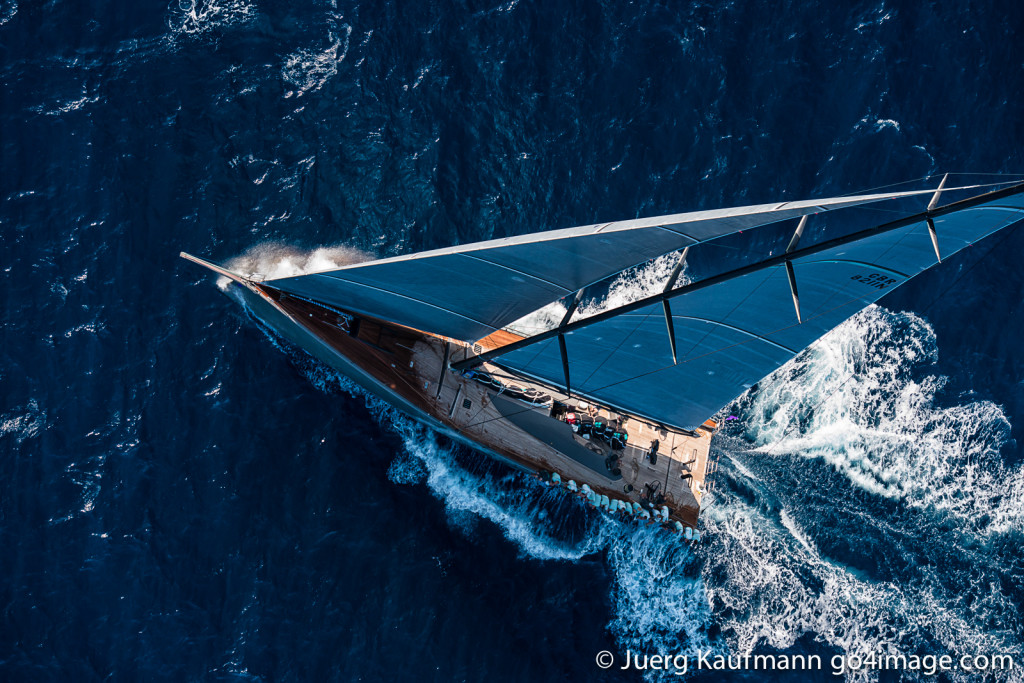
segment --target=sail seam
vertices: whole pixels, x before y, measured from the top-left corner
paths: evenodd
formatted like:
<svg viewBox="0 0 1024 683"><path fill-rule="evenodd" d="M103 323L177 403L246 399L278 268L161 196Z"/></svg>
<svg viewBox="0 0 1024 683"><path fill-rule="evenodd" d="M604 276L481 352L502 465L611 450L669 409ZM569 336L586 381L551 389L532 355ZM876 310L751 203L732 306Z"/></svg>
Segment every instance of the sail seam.
<svg viewBox="0 0 1024 683"><path fill-rule="evenodd" d="M503 264L471 254L467 252L463 252L455 255L466 257L510 271L550 285L563 291L567 294L574 291L547 279L543 278L531 273Z"/></svg>
<svg viewBox="0 0 1024 683"><path fill-rule="evenodd" d="M987 205L985 206L973 207L976 209L993 209L1014 212L1020 212L1024 211L1024 208L1020 207L1016 207L1009 205Z"/></svg>
<svg viewBox="0 0 1024 683"><path fill-rule="evenodd" d="M755 339L761 340L780 347L795 356L804 350L793 351L755 335L744 341L739 341L714 350L708 351L699 355L676 364L670 364L595 388L580 388L580 394L587 393L599 399L597 392L603 391L616 386L671 369L675 367L721 353L740 346L745 346ZM854 297L839 304L808 319L804 324L850 304L859 301L861 297ZM771 333L780 332L798 326L794 324L778 329Z"/></svg>
<svg viewBox="0 0 1024 683"><path fill-rule="evenodd" d="M884 271L903 278L908 279L913 276L897 270L884 266L869 262L850 259L824 259L812 261L796 261L798 265L802 264L823 263L845 263L859 265L875 270Z"/></svg>
<svg viewBox="0 0 1024 683"><path fill-rule="evenodd" d="M591 372L583 382L581 382L581 386L590 381L593 377L619 350L636 332L646 321L652 313L648 312L634 327L631 331L622 338L619 342Z"/></svg>
<svg viewBox="0 0 1024 683"><path fill-rule="evenodd" d="M798 351L770 339L764 336L750 331L724 322L697 316L672 314L674 319L689 320L693 320L727 328L743 334L753 338L759 339L780 349L792 353L797 353ZM639 317L637 312L632 314L627 314L621 317L627 318L636 316ZM697 345L698 346L707 336L706 334ZM648 313L645 318L650 317ZM680 362L686 362L681 359ZM781 329L789 329L788 327Z"/></svg>
<svg viewBox="0 0 1024 683"><path fill-rule="evenodd" d="M743 299L736 303L724 317L727 319L751 297L763 287L774 274L773 270L768 270L764 278L751 289ZM700 346L710 334L709 330L703 337L692 345L687 353Z"/></svg>
<svg viewBox="0 0 1024 683"><path fill-rule="evenodd" d="M327 273L319 273L326 277L353 285L386 293L390 295L416 302L451 314L469 321L486 327L494 331L497 329L491 324L452 310L436 304L380 287L343 278ZM278 287L280 285L271 285Z"/></svg>
<svg viewBox="0 0 1024 683"><path fill-rule="evenodd" d="M679 230L675 230L671 228L666 225L660 225L656 226L652 226L666 231L686 238L691 240L693 244L685 246L692 246L701 242L702 241L687 233L685 233Z"/></svg>

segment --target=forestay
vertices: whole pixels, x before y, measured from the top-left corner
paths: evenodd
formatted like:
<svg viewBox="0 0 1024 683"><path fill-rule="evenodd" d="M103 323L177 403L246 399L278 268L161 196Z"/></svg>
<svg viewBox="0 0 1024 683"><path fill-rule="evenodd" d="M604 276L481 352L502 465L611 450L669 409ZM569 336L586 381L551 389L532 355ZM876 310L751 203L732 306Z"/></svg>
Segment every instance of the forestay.
<svg viewBox="0 0 1024 683"><path fill-rule="evenodd" d="M815 213L932 192L925 190L771 204L679 214L580 227L483 242L353 265L336 270L266 281L279 290L424 331L466 341L475 341L543 306L649 259L741 230Z"/></svg>
<svg viewBox="0 0 1024 683"><path fill-rule="evenodd" d="M928 222L922 220L893 230L791 259L803 323L798 323L785 262L702 287L671 298L678 364L674 365L661 301L586 326L584 320L564 336L573 392L676 427L693 428L847 318L937 262ZM938 250L943 258L1024 217L1024 196L1017 194L934 218ZM500 356L496 362L557 386L564 386L562 357L555 337Z"/></svg>

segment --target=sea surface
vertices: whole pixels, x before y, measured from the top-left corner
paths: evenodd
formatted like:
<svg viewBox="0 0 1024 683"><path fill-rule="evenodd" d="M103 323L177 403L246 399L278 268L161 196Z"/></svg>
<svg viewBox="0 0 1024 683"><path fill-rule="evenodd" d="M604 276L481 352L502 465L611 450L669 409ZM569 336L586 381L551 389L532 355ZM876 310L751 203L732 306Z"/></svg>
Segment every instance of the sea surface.
<svg viewBox="0 0 1024 683"><path fill-rule="evenodd" d="M1024 173L1024 8L1017 2L444 2L205 0L160 2L0 0L0 613L0 681L485 681L1024 680L1024 230L971 246L851 320L726 410L737 417L716 439L721 461L714 504L702 516L703 544L603 518L576 501L422 429L268 334L179 251L276 272L299 272L362 252L381 257L489 238L662 213L840 194L945 172ZM594 656L607 649L621 662L627 653L801 654L822 656L826 668L798 675L750 671L674 674L598 669ZM1017 668L999 674L862 672L833 676L830 657L871 653L949 656L1011 654Z"/></svg>

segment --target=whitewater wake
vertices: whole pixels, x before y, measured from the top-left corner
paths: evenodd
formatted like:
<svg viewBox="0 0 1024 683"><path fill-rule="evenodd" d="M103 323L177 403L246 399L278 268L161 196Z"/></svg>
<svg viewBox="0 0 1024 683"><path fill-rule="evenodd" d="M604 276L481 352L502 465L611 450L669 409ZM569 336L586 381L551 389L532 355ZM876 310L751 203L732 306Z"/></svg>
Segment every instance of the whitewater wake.
<svg viewBox="0 0 1024 683"><path fill-rule="evenodd" d="M614 278L608 286L608 290L600 295L584 299L573 314L571 321L577 321L663 291L665 285L680 257L678 252L671 252L633 268L625 270ZM531 335L558 327L568 310L567 306L561 301L556 301L541 308L508 325L509 329L522 335ZM677 280L677 286L685 284L689 281L685 264Z"/></svg>
<svg viewBox="0 0 1024 683"><path fill-rule="evenodd" d="M1010 440L1009 424L1001 409L991 402L956 396L953 405L942 405L946 378L934 373L938 355L934 330L920 317L872 306L837 328L729 407L745 425L719 438L728 460L721 504L702 516L708 532L703 571L717 621L732 649L744 653L763 646L785 650L807 636L843 654L876 655L1008 653L1021 660L1021 613L1002 583L1010 563L999 536L1020 537L1022 470L1004 465L999 450ZM848 674L850 680L877 680L877 674L865 671ZM950 680L978 680L980 675L952 671Z"/></svg>
<svg viewBox="0 0 1024 683"><path fill-rule="evenodd" d="M1005 467L999 452L1010 439L1010 425L1001 408L990 401L973 400L946 407L936 402L947 378L930 373L938 358L935 334L925 321L912 313L894 313L873 305L851 319L774 374L747 400L740 400L748 414L746 434L764 454L822 458L863 490L917 507L941 511L981 533L994 534L1021 529L1024 518L1024 469Z"/></svg>
<svg viewBox="0 0 1024 683"><path fill-rule="evenodd" d="M470 535L480 519L492 524L527 557L545 561L571 561L602 552L613 574L611 631L623 651L739 654L793 648L808 640L829 651L848 655L1005 653L1024 661L1019 609L1000 583L1007 560L1000 551L977 541L1020 532L1022 473L1003 464L998 453L1009 438L1009 423L997 405L976 399L941 406L943 378L933 372L938 355L934 331L919 317L874 306L839 327L727 408L741 418L719 436L722 464L714 505L702 514L705 541L694 549L677 535L616 520L589 509L574 496L503 468L466 467L486 459L442 443L436 435L311 359L299 364L318 388L363 396L374 417L400 435L405 449L390 464L388 476L398 486L424 486L445 506L450 523ZM856 548L893 557L893 563L917 568L904 575L858 564ZM786 480L794 463L801 465L802 486L794 487ZM847 681L877 680L876 673L848 672ZM949 680L978 680L978 675L953 671ZM288 267L320 261L291 255ZM565 525L583 526L583 534L565 530ZM894 513L876 501L899 506ZM963 495L965 481L975 490ZM853 547L849 558L838 550Z"/></svg>

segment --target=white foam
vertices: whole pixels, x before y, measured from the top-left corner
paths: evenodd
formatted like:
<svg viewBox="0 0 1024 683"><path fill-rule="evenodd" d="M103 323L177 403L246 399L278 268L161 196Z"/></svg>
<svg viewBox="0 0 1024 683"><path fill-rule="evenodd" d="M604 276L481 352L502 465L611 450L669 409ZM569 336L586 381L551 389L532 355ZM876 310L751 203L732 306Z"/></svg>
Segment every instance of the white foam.
<svg viewBox="0 0 1024 683"><path fill-rule="evenodd" d="M710 599L689 545L678 535L666 532L658 527L646 527L634 524L622 524L609 520L605 523L614 526L618 533L610 537L607 546L608 560L616 578L613 593L615 616L610 626L621 648L637 652L686 653L701 649L721 650L719 645L710 641L707 634L713 618Z"/></svg>
<svg viewBox="0 0 1024 683"><path fill-rule="evenodd" d="M934 569L923 568L915 579L902 583L861 578L856 572L821 557L811 546L790 535L784 526L775 525L757 510L734 498L726 506L702 518L709 529L703 574L713 608L733 652L743 653L766 647L784 649L792 647L805 634L845 655L936 653L958 658L964 654L1007 653L1020 660L1022 648L1011 630L992 629L989 622L999 622L1017 611L1012 600L1001 594L997 586L989 586L972 608L966 608L960 591L948 589ZM864 672L847 676L847 681L878 680L874 675ZM970 676L951 674L951 680L972 680Z"/></svg>
<svg viewBox="0 0 1024 683"><path fill-rule="evenodd" d="M30 399L27 405L23 407L18 407L6 414L0 416L0 437L12 436L17 446L26 440L38 436L47 425L46 412L41 410L36 399Z"/></svg>
<svg viewBox="0 0 1024 683"><path fill-rule="evenodd" d="M679 253L673 252L622 272L612 283L607 294L602 298L583 301L574 316L573 320L581 319L631 303L635 301L661 292L679 259ZM685 265L677 281L677 287L688 282Z"/></svg>
<svg viewBox="0 0 1024 683"><path fill-rule="evenodd" d="M0 27L5 24L16 15L18 8L18 4L17 0L4 0L0 5Z"/></svg>
<svg viewBox="0 0 1024 683"><path fill-rule="evenodd" d="M787 509L783 508L779 514L781 523L794 538L811 554L816 554L817 551L813 543L807 536L794 519L793 516Z"/></svg>
<svg viewBox="0 0 1024 683"><path fill-rule="evenodd" d="M167 24L173 35L201 35L217 27L241 24L255 18L257 11L255 5L245 0L170 0Z"/></svg>
<svg viewBox="0 0 1024 683"><path fill-rule="evenodd" d="M506 326L510 331L527 336L552 329L558 326L568 310L559 300L540 308Z"/></svg>
<svg viewBox="0 0 1024 683"><path fill-rule="evenodd" d="M440 447L429 433L407 421L396 424L403 436L408 453L421 461L427 471L426 482L433 494L445 504L453 523L467 526L466 515L486 519L497 525L508 539L529 557L541 560L575 560L604 550L614 575L613 598L615 617L609 626L624 649L670 652L689 651L693 648L721 649L706 636L713 616L703 580L696 571L691 547L681 537L654 526L644 526L592 513L592 525L585 537L574 544L555 541L545 531L552 521L535 507L536 499L544 493L533 485L527 490L510 489L523 479L499 482L468 472L455 463L451 453ZM563 488L547 489L554 496L571 496Z"/></svg>
<svg viewBox="0 0 1024 683"><path fill-rule="evenodd" d="M302 275L336 269L345 266L372 260L372 255L352 247L341 245L304 250L286 244L274 242L266 242L255 245L240 255L226 261L224 265L227 269L254 280L267 280ZM220 277L217 282L221 289L225 289L229 281L226 277Z"/></svg>
<svg viewBox="0 0 1024 683"><path fill-rule="evenodd" d="M49 108L44 105L35 106L32 110L43 115L50 116L57 116L79 110L87 105L99 102L102 98L98 95L94 96L89 96L87 86L83 84L80 97L56 102L53 106Z"/></svg>
<svg viewBox="0 0 1024 683"><path fill-rule="evenodd" d="M282 72L283 79L297 90L286 92L286 98L294 95L299 97L319 89L338 73L338 65L346 58L353 28L347 24L341 24L336 29L333 22L328 29L328 46L324 49L301 49L286 57ZM332 19L340 19L340 15Z"/></svg>
<svg viewBox="0 0 1024 683"><path fill-rule="evenodd" d="M394 483L404 485L411 485L423 483L426 481L427 472L421 460L408 454L396 456L390 465L387 473L388 479Z"/></svg>
<svg viewBox="0 0 1024 683"><path fill-rule="evenodd" d="M936 406L936 399L947 378L934 375L918 376L934 368L938 358L934 332L924 320L910 313L894 313L873 305L825 336L805 352L773 374L751 396L746 432L765 453L825 459L856 485L876 495L902 500L911 506L938 510L955 516L963 524L987 534L1019 529L1024 521L1024 469L1004 465L999 450L1010 438L1010 425L1000 407L988 401L972 400L953 406Z"/></svg>
<svg viewBox="0 0 1024 683"><path fill-rule="evenodd" d="M539 494L538 490L518 490L498 485L486 478L469 473L455 463L451 452L439 447L434 437L404 417L391 423L402 434L407 452L421 462L426 470L426 484L438 499L444 503L451 519L457 520L468 514L489 520L498 526L505 536L531 557L544 560L577 560L596 551L601 545L600 533L588 535L584 541L577 545L559 543L544 534L532 496ZM529 483L521 479L517 484Z"/></svg>
<svg viewBox="0 0 1024 683"><path fill-rule="evenodd" d="M620 273L611 283L606 294L598 298L584 299L573 315L572 322L621 306L662 291L679 258L679 253L672 252ZM557 326L564 317L568 309L562 302L556 301L533 312L507 326L513 332L529 335L551 329ZM677 281L677 286L687 284L688 280L685 264Z"/></svg>

